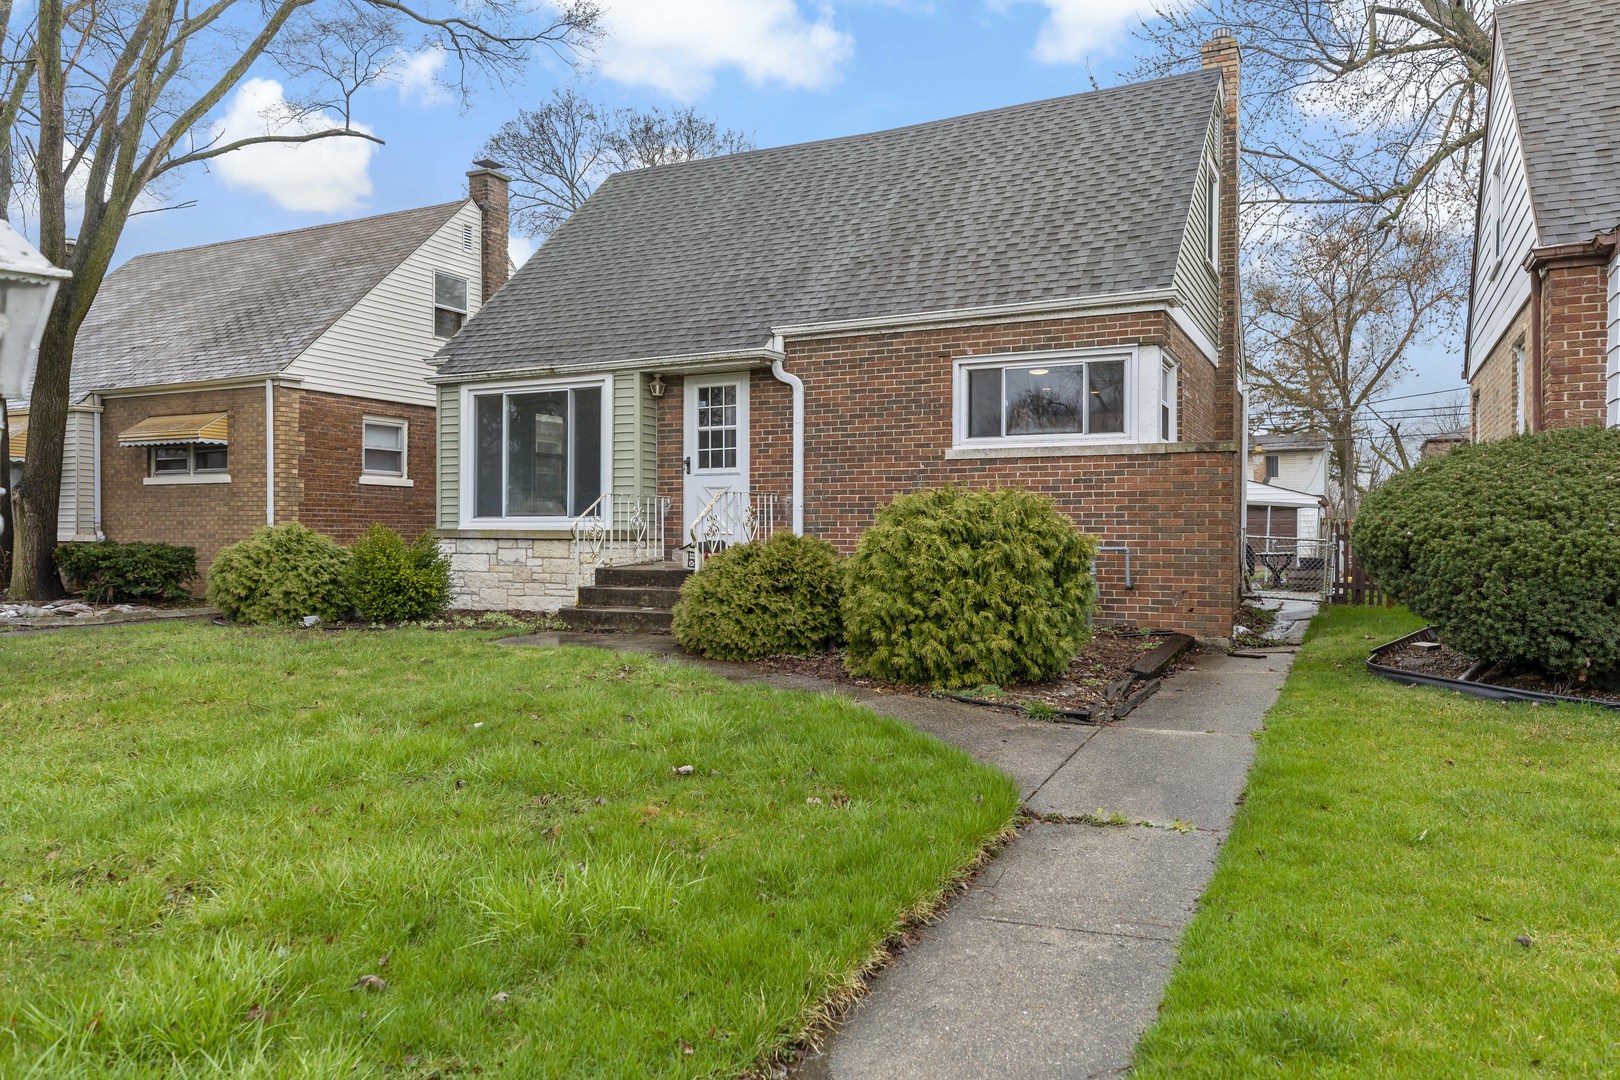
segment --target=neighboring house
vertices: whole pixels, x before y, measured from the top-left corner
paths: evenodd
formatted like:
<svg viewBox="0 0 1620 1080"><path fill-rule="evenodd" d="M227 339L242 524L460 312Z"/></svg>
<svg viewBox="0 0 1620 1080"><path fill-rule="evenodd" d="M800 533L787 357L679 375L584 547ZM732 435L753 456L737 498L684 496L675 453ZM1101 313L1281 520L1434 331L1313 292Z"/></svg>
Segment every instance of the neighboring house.
<svg viewBox="0 0 1620 1080"><path fill-rule="evenodd" d="M1420 460L1444 455L1459 446L1471 442L1470 433L1466 428L1433 434L1425 438L1421 444L1419 454Z"/></svg>
<svg viewBox="0 0 1620 1080"><path fill-rule="evenodd" d="M481 163L470 175L469 199L355 220L133 258L107 277L77 338L62 486L60 540L153 541L194 545L204 572L219 549L265 524L297 521L346 543L378 521L413 537L434 526L435 395L424 379L429 359L507 277L507 178Z"/></svg>
<svg viewBox="0 0 1620 1080"><path fill-rule="evenodd" d="M787 527L825 538L846 553L894 495L945 483L1037 490L1110 546L1099 557L1102 617L1224 638L1239 594L1242 404L1237 310L1237 44L1225 37L1209 44L1203 71L892 130L618 174L608 179L437 359L440 420L439 526L456 572L459 605L551 609L570 603L591 569L571 540L603 523L622 535L649 521L654 559Z"/></svg>
<svg viewBox="0 0 1620 1080"><path fill-rule="evenodd" d="M1475 244L1464 374L1472 386L1473 438L1484 441L1543 428L1620 423L1620 180L1620 69L1611 49L1620 23L1613 0L1529 0L1496 8L1495 45Z"/></svg>
<svg viewBox="0 0 1620 1080"><path fill-rule="evenodd" d="M1246 524L1250 547L1257 547L1258 538L1320 539L1324 512L1329 500L1329 440L1327 434L1312 432L1295 434L1250 434Z"/></svg>

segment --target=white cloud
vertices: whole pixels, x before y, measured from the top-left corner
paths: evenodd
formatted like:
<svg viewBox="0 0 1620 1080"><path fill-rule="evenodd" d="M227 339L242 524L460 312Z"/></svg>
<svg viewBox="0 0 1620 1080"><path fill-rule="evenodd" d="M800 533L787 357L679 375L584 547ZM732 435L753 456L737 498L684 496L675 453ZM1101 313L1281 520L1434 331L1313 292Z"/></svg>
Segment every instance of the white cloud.
<svg viewBox="0 0 1620 1080"><path fill-rule="evenodd" d="M228 187L265 194L284 209L334 214L358 209L373 193L368 168L377 145L367 139L338 137L301 144L258 144L235 150L212 160L211 166ZM256 77L243 83L227 104L224 116L212 124L208 136L217 144L263 134L301 134L333 126L330 116L302 116L286 101L281 83ZM370 132L364 125L354 124L356 130Z"/></svg>
<svg viewBox="0 0 1620 1080"><path fill-rule="evenodd" d="M1039 0L1048 10L1047 18L1040 29L1034 49L1034 58L1045 63L1070 63L1080 61L1093 52L1110 51L1120 40L1126 28L1145 15L1151 15L1152 5L1144 0ZM992 0L993 6L1003 8L1012 2L1027 2L1027 0Z"/></svg>
<svg viewBox="0 0 1620 1080"><path fill-rule="evenodd" d="M443 80L442 74L446 66L447 56L443 47L429 45L419 52L413 53L402 51L392 75L399 88L400 100L404 103L430 107L451 103L455 97Z"/></svg>
<svg viewBox="0 0 1620 1080"><path fill-rule="evenodd" d="M687 101L702 95L711 85L716 72L734 68L752 83L800 89L820 88L838 81L841 66L853 52L852 36L836 28L826 10L809 19L794 0L625 0L609 0L605 14L607 35L598 53L601 73L619 82L650 86Z"/></svg>
<svg viewBox="0 0 1620 1080"><path fill-rule="evenodd" d="M531 239L520 236L513 235L508 237L508 253L510 258L515 266L521 268L537 249L536 243Z"/></svg>

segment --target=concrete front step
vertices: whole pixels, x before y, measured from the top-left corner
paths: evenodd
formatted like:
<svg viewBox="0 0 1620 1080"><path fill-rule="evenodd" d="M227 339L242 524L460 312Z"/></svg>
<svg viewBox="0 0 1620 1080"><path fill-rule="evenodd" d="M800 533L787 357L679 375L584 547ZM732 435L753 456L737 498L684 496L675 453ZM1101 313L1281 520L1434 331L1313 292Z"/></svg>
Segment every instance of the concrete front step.
<svg viewBox="0 0 1620 1080"><path fill-rule="evenodd" d="M674 617L671 611L632 607L565 607L556 614L570 630L608 630L638 633L670 633Z"/></svg>
<svg viewBox="0 0 1620 1080"><path fill-rule="evenodd" d="M633 608L672 611L680 594L678 587L657 587L626 585L598 585L579 588L578 606L584 608Z"/></svg>
<svg viewBox="0 0 1620 1080"><path fill-rule="evenodd" d="M595 571L595 585L601 587L626 587L678 589L691 572L682 566L669 563L648 563L635 565L602 567Z"/></svg>

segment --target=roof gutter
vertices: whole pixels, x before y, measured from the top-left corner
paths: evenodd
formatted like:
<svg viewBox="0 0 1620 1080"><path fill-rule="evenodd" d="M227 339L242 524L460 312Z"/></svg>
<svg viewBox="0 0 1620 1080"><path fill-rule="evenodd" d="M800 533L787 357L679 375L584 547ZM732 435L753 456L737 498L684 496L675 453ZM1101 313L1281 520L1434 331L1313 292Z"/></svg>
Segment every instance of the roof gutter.
<svg viewBox="0 0 1620 1080"><path fill-rule="evenodd" d="M735 370L739 367L766 367L783 358L783 353L768 346L764 348L640 358L633 358L581 365L530 364L488 371L462 372L427 376L425 381L431 384L467 383L499 380L530 376L562 376L626 370L645 371L667 370L688 373L707 371Z"/></svg>
<svg viewBox="0 0 1620 1080"><path fill-rule="evenodd" d="M888 329L922 329L965 322L986 322L1044 316L1113 313L1141 310L1152 310L1178 305L1179 296L1174 288L1161 289L962 308L796 324L773 327L773 334L778 338L817 336Z"/></svg>

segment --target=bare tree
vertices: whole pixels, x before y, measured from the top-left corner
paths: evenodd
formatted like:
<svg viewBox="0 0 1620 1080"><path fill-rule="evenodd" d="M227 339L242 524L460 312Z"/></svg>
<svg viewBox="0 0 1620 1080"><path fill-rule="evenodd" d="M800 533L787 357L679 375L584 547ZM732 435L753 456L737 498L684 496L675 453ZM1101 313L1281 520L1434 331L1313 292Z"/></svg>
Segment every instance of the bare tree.
<svg viewBox="0 0 1620 1080"><path fill-rule="evenodd" d="M1413 222L1390 228L1379 228L1373 210L1318 215L1276 232L1267 246L1253 255L1245 304L1246 338L1257 422L1279 432L1322 429L1331 437L1330 480L1336 488L1337 514L1353 517L1359 491L1365 490L1364 420L1406 371L1410 351L1451 327L1466 282L1462 242L1453 234Z"/></svg>
<svg viewBox="0 0 1620 1080"><path fill-rule="evenodd" d="M524 0L303 0L40 0L13 25L12 0L0 0L4 55L0 57L0 146L10 152L0 185L9 207L14 184L37 222L40 251L74 276L60 288L44 336L30 402L30 435L25 470L17 497L12 596L42 599L59 593L52 557L75 335L94 300L128 219L165 193L177 171L254 144L376 137L354 127L349 107L358 88L386 80L414 49L440 48L451 62L448 82L465 93L471 79L510 79L543 47L569 60L598 33L601 15L593 0L556 0L537 9ZM288 114L267 118L263 132L229 139L208 124L210 116L250 71L273 70L286 80Z"/></svg>
<svg viewBox="0 0 1620 1080"><path fill-rule="evenodd" d="M484 146L484 155L503 162L513 174L511 208L513 225L531 237L547 238L580 206L606 177L616 172L723 155L754 148L751 139L697 113L695 109L606 110L570 88L561 88L544 104L533 110L520 110L518 117L502 125Z"/></svg>
<svg viewBox="0 0 1620 1080"><path fill-rule="evenodd" d="M1491 25L1496 0L1168 0L1158 0L1138 33L1152 48L1137 74L1158 76L1198 65L1199 45L1217 32L1231 32L1243 48L1246 189L1250 204L1296 204L1377 207L1385 224L1415 207L1472 206L1476 154L1482 139L1492 51Z"/></svg>

